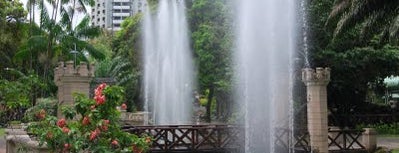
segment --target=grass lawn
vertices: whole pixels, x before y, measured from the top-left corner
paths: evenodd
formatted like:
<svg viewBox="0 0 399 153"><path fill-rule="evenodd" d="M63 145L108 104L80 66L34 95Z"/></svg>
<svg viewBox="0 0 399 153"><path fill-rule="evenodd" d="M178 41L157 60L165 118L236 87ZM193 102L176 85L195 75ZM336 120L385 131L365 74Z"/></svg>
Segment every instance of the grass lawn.
<svg viewBox="0 0 399 153"><path fill-rule="evenodd" d="M395 149L391 151L393 152L391 153L399 153L399 149Z"/></svg>
<svg viewBox="0 0 399 153"><path fill-rule="evenodd" d="M377 137L382 137L395 138L399 138L399 135L395 135L386 134L382 135L378 135Z"/></svg>
<svg viewBox="0 0 399 153"><path fill-rule="evenodd" d="M5 129L4 128L0 128L0 136L4 136L5 132Z"/></svg>

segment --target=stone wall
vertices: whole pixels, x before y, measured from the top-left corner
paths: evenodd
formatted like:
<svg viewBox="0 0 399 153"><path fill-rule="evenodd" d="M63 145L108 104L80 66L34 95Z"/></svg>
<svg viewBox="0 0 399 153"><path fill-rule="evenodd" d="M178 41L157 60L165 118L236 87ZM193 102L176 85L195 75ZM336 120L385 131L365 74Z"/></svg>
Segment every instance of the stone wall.
<svg viewBox="0 0 399 153"><path fill-rule="evenodd" d="M90 66L90 70L85 62L81 62L79 66L74 67L74 63L71 61L69 61L64 64L64 62L60 62L58 66L55 68L54 73L54 81L58 88L58 92L57 94L59 102L59 106L67 106L73 105L74 101L73 97L73 93L81 93L87 95L85 96L89 96L90 88L90 83L93 77L94 73L94 65ZM57 116L60 117L62 113L58 110ZM59 110L60 110L61 107L59 107Z"/></svg>
<svg viewBox="0 0 399 153"><path fill-rule="evenodd" d="M45 145L41 146L39 146L39 142L28 135L24 128L10 129L10 128L5 130L5 134L6 134L5 138L6 142L6 153L19 153L23 152L36 153L50 153L50 151Z"/></svg>
<svg viewBox="0 0 399 153"><path fill-rule="evenodd" d="M134 112L136 113L128 112L124 111L126 110L121 110L121 117L120 115L121 121L122 123L128 125L148 125L149 123L149 112Z"/></svg>

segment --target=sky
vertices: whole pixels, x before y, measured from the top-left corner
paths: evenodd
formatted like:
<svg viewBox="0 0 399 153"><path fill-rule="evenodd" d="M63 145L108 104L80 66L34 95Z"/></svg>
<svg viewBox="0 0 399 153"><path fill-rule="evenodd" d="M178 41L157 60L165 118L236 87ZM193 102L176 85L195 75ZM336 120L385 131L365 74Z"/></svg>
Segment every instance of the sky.
<svg viewBox="0 0 399 153"><path fill-rule="evenodd" d="M74 17L73 24L74 26L82 20L84 16L84 14L80 13L78 15ZM36 13L35 17L35 21L38 25L40 21L40 13ZM25 9L27 10L27 6L26 5L28 0L20 0L20 2L22 2ZM51 5L46 2L45 4L49 11L50 13L52 10L52 9ZM89 5L86 9L88 10L88 13L92 13L90 12L91 8ZM28 12L27 19L29 19L29 14ZM39 10L37 9L34 11L39 12ZM57 16L58 19L60 19L60 16Z"/></svg>

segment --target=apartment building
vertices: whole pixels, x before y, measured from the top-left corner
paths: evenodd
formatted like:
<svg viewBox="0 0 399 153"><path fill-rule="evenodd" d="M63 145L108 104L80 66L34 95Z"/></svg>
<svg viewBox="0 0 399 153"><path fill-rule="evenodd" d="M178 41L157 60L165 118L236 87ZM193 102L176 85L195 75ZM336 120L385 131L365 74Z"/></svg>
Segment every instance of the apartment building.
<svg viewBox="0 0 399 153"><path fill-rule="evenodd" d="M121 26L121 24L126 17L132 16L137 13L142 12L143 10L146 6L146 0L95 0L95 5L92 7L91 20L92 25L98 26L105 29L115 31L120 30Z"/></svg>

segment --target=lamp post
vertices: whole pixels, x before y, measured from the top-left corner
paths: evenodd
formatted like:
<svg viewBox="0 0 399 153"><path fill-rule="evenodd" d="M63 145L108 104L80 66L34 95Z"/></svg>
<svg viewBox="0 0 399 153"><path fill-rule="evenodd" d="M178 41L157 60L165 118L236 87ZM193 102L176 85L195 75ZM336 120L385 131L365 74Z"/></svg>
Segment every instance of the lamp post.
<svg viewBox="0 0 399 153"><path fill-rule="evenodd" d="M70 51L70 53L74 55L74 68L76 68L76 62L77 54L79 53L76 48L76 42L74 45L74 48L75 46L74 50Z"/></svg>

